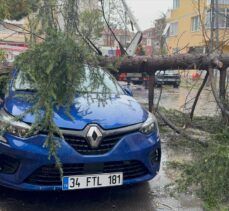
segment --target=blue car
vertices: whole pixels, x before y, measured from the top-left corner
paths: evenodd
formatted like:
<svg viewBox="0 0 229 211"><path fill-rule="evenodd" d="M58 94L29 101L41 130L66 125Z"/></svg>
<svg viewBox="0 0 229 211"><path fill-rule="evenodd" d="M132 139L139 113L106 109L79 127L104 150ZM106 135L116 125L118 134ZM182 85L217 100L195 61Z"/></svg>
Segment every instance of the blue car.
<svg viewBox="0 0 229 211"><path fill-rule="evenodd" d="M23 135L30 130L31 124L35 122L35 116L31 113L27 113L20 121L16 121L14 117L24 114L32 106L25 96L34 94L35 90L32 83L23 79L23 73L19 71L15 71L10 82L8 92L4 100L0 105L0 127L2 128L8 125L7 129L0 136L0 185L10 188L21 190L38 191L65 190L118 186L142 182L150 180L158 174L160 168L161 152L160 139L157 121L153 115L145 110L132 96L131 92L126 88L120 86L113 76L100 68L97 72L100 82L98 86L92 88L93 78L90 74L89 68L85 67L85 74L88 76L82 82L83 91L81 90L77 93L74 103L70 108L71 119L63 108L55 108L54 120L64 136L63 140L59 137L54 137L61 142L57 154L61 161L63 168L63 176L61 179L59 171L55 166L55 160L48 158L49 149L43 146L46 139L46 133L42 131L29 137ZM109 90L109 97L103 93L104 87Z"/></svg>

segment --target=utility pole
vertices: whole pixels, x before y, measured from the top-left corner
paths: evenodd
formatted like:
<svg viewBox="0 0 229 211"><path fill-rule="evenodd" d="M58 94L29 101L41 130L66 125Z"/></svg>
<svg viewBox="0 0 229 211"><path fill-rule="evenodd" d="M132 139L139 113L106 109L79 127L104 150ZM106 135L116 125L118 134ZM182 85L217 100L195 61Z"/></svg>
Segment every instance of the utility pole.
<svg viewBox="0 0 229 211"><path fill-rule="evenodd" d="M211 14L210 21L211 19L210 26L211 33L210 38L210 53L212 53L214 51L218 51L219 49L219 7L218 0L211 0Z"/></svg>
<svg viewBox="0 0 229 211"><path fill-rule="evenodd" d="M211 2L210 9L211 7L210 14L210 28L211 32L210 37L210 47L209 51L211 54L214 48L214 35L215 19L215 0L211 0Z"/></svg>
<svg viewBox="0 0 229 211"><path fill-rule="evenodd" d="M218 0L215 0L215 15L216 13L215 18L215 40L216 38L215 42L216 41L215 45L216 51L219 51L219 45L220 47L219 42L219 7Z"/></svg>
<svg viewBox="0 0 229 211"><path fill-rule="evenodd" d="M219 46L220 48L219 39L219 7L218 0L215 0L215 52L218 53L220 52ZM217 75L218 71L216 70L215 69L214 74L215 78L217 78Z"/></svg>
<svg viewBox="0 0 229 211"><path fill-rule="evenodd" d="M212 53L213 51L218 54L220 53L220 49L219 30L219 13L220 15L219 6L219 0L211 0L211 15L212 13L211 22L211 37L210 52ZM224 68L220 70L219 85L219 95L222 101L226 100L225 99L226 91L226 76L227 68ZM216 87L217 78L217 75L218 71L216 70L214 70L214 82Z"/></svg>
<svg viewBox="0 0 229 211"><path fill-rule="evenodd" d="M211 33L210 49L210 53L214 53L212 52L218 53L219 51L219 7L218 0L211 0ZM215 80L217 77L217 70L214 70L214 76ZM216 80L215 81L216 84Z"/></svg>

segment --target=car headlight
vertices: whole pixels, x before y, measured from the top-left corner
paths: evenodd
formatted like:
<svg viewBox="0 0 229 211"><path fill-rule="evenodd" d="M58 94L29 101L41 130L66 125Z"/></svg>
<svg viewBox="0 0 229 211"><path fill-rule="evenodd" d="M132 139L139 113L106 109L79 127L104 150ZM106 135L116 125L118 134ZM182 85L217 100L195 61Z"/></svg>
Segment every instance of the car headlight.
<svg viewBox="0 0 229 211"><path fill-rule="evenodd" d="M0 112L0 137L2 137L5 132L9 133L15 136L21 137L25 137L26 135L29 131L31 127L27 124L23 122L15 120L15 117L14 117L6 112L4 109L1 109Z"/></svg>
<svg viewBox="0 0 229 211"><path fill-rule="evenodd" d="M148 112L148 117L146 121L143 124L140 130L140 132L144 133L145 134L149 134L155 132L157 133L157 136L159 132L158 125L157 121L153 114L149 113Z"/></svg>

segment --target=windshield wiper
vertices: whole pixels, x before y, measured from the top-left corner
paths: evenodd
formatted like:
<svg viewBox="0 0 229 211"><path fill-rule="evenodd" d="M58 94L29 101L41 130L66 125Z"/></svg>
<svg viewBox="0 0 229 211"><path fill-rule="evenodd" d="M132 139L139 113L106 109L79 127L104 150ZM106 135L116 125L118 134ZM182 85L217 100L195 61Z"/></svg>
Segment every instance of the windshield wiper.
<svg viewBox="0 0 229 211"><path fill-rule="evenodd" d="M36 92L38 90L32 89L28 89L30 88L26 89L17 89L14 91L18 91L31 92Z"/></svg>

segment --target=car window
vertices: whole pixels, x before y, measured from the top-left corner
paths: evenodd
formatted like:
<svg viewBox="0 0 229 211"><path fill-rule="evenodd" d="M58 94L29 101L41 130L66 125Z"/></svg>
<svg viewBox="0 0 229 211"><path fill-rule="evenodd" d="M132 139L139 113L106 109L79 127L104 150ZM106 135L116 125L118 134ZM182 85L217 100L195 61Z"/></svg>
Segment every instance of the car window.
<svg viewBox="0 0 229 211"><path fill-rule="evenodd" d="M110 74L104 70L100 68L96 68L90 67L85 66L84 70L81 75L80 82L77 86L77 92L82 93L105 93L120 94L124 94L123 90L122 89L114 77ZM35 91L36 89L32 82L26 78L24 73L21 71L19 71L16 77L13 88L14 91Z"/></svg>
<svg viewBox="0 0 229 211"><path fill-rule="evenodd" d="M162 70L160 71L156 71L155 75L170 75L179 74L179 71L177 70Z"/></svg>

